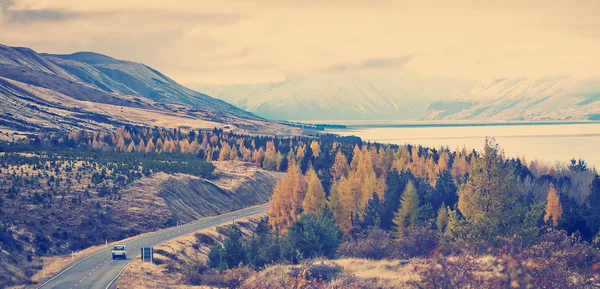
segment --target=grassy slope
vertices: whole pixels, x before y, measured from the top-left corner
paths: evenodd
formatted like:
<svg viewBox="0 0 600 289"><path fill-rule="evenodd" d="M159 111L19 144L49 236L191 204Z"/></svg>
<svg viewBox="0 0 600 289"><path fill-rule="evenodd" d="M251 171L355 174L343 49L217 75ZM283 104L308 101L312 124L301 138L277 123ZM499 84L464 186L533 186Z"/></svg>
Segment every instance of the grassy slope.
<svg viewBox="0 0 600 289"><path fill-rule="evenodd" d="M21 186L19 197L11 198L6 195L7 190L2 190L4 218L11 221L12 233L17 245L23 248L4 248L0 253L0 275L8 276L16 282L23 282L38 272L42 266L52 267L52 262L62 259L34 257L66 254L73 250L72 242L92 241L88 244L78 244L81 248L103 243L104 239L92 234L91 230L114 233L106 237L111 241L169 226L175 221L186 222L201 217L240 209L246 206L265 203L269 198L277 176L264 171L255 165L229 162L216 162L216 173L220 179L209 181L183 174L169 175L160 173L138 180L122 190L120 197L107 198L101 196L94 190L95 186L88 188L93 170L89 168L78 171L80 164L75 163L74 169L81 175L81 183L75 180L75 173L63 169L59 172L36 169L35 174L40 173L42 176L39 182ZM64 196L57 194L52 202L35 203L35 192L49 191L48 181L51 177L62 180L57 185L52 181L52 190L58 192L68 192ZM26 175L35 173L28 166L14 166L0 173L0 180L4 181L5 187L9 187L8 176L14 173ZM53 245L49 246L43 254L39 252L39 236L47 236ZM89 197L79 198L87 188ZM103 183L110 186L111 179ZM31 261L26 260L28 255L33 257ZM72 184L67 184L66 179L72 180ZM76 234L64 236L65 232Z"/></svg>

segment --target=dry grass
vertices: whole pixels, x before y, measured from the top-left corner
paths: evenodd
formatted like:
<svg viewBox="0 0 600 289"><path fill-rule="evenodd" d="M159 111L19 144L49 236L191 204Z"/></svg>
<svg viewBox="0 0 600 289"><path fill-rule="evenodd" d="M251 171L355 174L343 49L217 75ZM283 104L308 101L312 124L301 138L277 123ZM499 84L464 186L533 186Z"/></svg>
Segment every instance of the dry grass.
<svg viewBox="0 0 600 289"><path fill-rule="evenodd" d="M344 272L354 274L356 277L364 279L378 279L388 281L394 281L400 283L404 283L411 280L414 280L418 277L415 271L415 264L421 263L419 259L414 259L410 261L406 260L373 260L351 258L347 259L343 259L333 260L329 262L337 264L343 268Z"/></svg>

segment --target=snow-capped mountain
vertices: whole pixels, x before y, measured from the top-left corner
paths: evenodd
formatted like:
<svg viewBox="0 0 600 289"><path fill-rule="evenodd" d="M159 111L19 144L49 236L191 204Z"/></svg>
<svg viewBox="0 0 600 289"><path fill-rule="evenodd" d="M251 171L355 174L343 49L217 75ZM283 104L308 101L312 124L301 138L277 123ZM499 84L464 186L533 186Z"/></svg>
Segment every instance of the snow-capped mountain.
<svg viewBox="0 0 600 289"><path fill-rule="evenodd" d="M478 85L471 90L466 97L459 100L436 102L431 104L427 114L422 118L427 120L440 119L467 120L578 120L597 119L600 115L600 78L589 78L565 76L530 78L510 78L500 79Z"/></svg>
<svg viewBox="0 0 600 289"><path fill-rule="evenodd" d="M430 104L440 99L455 99L463 97L475 86L476 82L445 78L427 78L404 74L400 75L380 74L362 74L360 75L312 76L289 77L282 82L262 84L230 85L217 86L213 85L195 85L194 88L214 97L222 99L243 109L269 119L292 120L404 120L420 118L427 110Z"/></svg>

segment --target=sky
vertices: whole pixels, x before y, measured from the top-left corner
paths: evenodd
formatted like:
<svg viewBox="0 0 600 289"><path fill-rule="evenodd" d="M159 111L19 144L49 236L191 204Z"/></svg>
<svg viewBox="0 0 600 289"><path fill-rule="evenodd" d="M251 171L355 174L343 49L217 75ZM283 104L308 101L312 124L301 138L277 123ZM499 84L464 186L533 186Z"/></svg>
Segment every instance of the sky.
<svg viewBox="0 0 600 289"><path fill-rule="evenodd" d="M529 0L477 1L455 0L451 1L357 0L220 0L216 1L96 0L0 0L0 44L29 47L39 52L66 54L81 51L93 51L121 59L145 63L184 84L224 84L274 82L296 75L316 75L376 73L409 73L421 76L438 76L485 81L495 78L521 76L568 75L600 76L600 0Z"/></svg>

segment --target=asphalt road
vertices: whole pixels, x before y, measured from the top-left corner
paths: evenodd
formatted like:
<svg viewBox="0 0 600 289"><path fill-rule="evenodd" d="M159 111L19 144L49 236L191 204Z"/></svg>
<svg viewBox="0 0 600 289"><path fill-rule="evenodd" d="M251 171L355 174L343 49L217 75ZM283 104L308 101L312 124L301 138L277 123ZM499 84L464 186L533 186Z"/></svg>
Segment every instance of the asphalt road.
<svg viewBox="0 0 600 289"><path fill-rule="evenodd" d="M140 247L153 247L170 240L199 230L204 229L231 222L235 219L240 219L266 212L268 205L263 205L196 221L176 227L167 228L124 243L127 246L128 260L112 260L111 248L105 249L86 258L58 274L52 279L37 288L48 289L52 288L59 289L105 289L113 282L132 259L140 256Z"/></svg>

